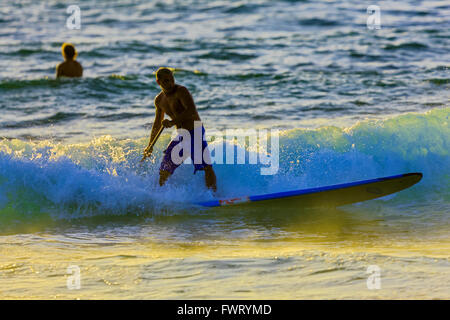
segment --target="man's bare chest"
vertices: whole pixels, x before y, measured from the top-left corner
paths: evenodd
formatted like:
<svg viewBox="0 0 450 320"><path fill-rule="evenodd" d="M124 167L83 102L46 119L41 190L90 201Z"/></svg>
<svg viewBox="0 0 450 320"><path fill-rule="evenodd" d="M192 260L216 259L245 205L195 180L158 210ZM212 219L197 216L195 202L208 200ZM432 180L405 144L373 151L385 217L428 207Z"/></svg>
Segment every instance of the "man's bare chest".
<svg viewBox="0 0 450 320"><path fill-rule="evenodd" d="M162 106L164 112L166 113L170 116L176 115L181 113L185 110L179 99L175 96L171 97L164 97L161 102L161 106Z"/></svg>

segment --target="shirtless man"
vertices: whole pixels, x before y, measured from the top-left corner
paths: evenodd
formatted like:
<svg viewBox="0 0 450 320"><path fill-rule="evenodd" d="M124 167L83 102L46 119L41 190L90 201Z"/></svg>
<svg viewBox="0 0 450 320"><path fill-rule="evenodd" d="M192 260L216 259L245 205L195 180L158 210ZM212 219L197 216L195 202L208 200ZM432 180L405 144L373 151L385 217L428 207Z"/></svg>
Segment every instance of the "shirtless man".
<svg viewBox="0 0 450 320"><path fill-rule="evenodd" d="M212 165L207 163L203 157L205 154L209 155L209 151L204 152L207 147L207 143L204 136L204 129L202 125L202 156L201 163L195 163L200 161L194 161L194 121L201 121L192 97L188 89L183 86L176 84L171 70L167 68L159 68L156 73L156 81L162 90L155 98L154 102L156 109L155 118L151 133L149 145L144 152L144 156L147 157L151 155L153 149L150 145L156 135L161 127L169 128L175 125L179 129L184 129L189 131L191 140L191 157L195 166L194 175L197 170L201 170L205 171L205 180L206 186L216 192L216 177ZM160 168L160 176L159 183L161 187L180 164L173 163L171 155L172 149L181 142L182 138L179 136L171 141L164 152L164 156ZM164 119L165 113L173 120Z"/></svg>
<svg viewBox="0 0 450 320"><path fill-rule="evenodd" d="M77 52L72 44L64 43L62 47L62 54L65 60L65 61L59 64L56 69L56 77L59 78L63 76L66 77L82 77L83 69L80 63L76 61Z"/></svg>

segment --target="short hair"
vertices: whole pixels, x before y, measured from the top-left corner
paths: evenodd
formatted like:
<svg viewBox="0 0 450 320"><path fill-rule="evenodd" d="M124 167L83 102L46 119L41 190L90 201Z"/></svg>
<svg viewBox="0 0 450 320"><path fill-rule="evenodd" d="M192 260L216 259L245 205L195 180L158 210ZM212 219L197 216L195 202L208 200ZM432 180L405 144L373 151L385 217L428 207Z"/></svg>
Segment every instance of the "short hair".
<svg viewBox="0 0 450 320"><path fill-rule="evenodd" d="M156 72L156 79L158 79L162 76L165 75L169 75L173 76L173 75L172 71L168 68L164 67L160 67Z"/></svg>
<svg viewBox="0 0 450 320"><path fill-rule="evenodd" d="M64 58L73 59L76 57L77 53L74 46L72 44L68 43L64 43L62 46L62 54Z"/></svg>

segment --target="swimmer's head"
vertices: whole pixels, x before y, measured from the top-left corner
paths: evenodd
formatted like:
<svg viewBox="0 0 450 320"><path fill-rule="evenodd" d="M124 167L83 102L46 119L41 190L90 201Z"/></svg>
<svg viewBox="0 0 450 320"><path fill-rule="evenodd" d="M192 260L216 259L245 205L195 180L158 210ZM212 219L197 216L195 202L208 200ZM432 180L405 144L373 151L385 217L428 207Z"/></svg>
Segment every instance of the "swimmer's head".
<svg viewBox="0 0 450 320"><path fill-rule="evenodd" d="M75 60L76 56L77 56L77 52L75 48L72 44L68 43L64 43L61 48L62 54L65 60Z"/></svg>
<svg viewBox="0 0 450 320"><path fill-rule="evenodd" d="M156 81L165 92L171 92L175 85L175 82L174 77L172 72L169 68L161 67L156 72Z"/></svg>

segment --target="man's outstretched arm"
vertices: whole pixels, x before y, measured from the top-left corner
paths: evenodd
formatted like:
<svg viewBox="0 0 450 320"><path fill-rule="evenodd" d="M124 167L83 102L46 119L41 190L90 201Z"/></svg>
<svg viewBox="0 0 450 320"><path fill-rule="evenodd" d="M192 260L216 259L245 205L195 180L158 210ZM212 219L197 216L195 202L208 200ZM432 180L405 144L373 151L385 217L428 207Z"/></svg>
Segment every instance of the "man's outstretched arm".
<svg viewBox="0 0 450 320"><path fill-rule="evenodd" d="M147 147L144 152L145 155L149 156L152 152L152 148L150 148L150 145L153 140L156 136L158 132L162 125L162 122L164 118L164 113L157 105L156 100L155 102L156 110L155 117L151 132L149 143Z"/></svg>

